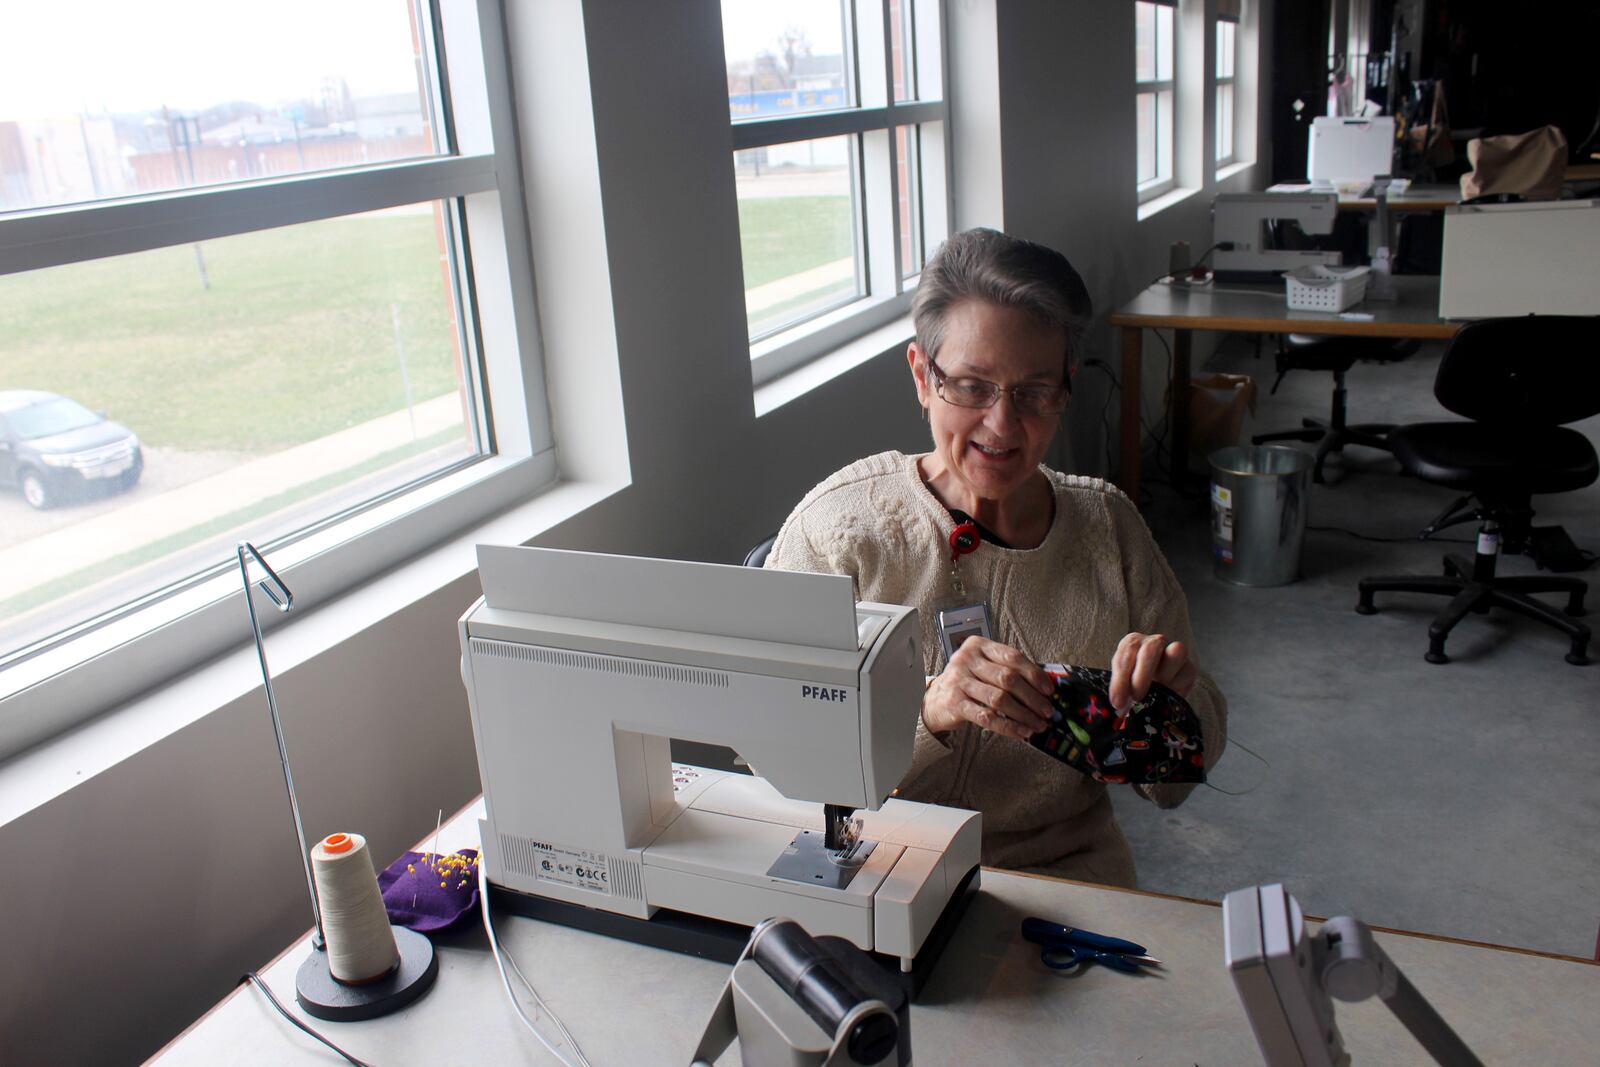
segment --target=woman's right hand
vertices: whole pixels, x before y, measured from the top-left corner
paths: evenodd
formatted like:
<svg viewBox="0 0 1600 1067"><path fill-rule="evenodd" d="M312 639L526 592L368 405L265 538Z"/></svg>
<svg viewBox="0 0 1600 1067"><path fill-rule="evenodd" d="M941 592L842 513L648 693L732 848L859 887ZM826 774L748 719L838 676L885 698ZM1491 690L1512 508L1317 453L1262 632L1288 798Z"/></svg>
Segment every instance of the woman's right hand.
<svg viewBox="0 0 1600 1067"><path fill-rule="evenodd" d="M1013 647L977 635L964 639L945 668L926 689L922 705L922 718L927 729L938 736L948 732L968 720L981 728L1023 741L1049 726L1055 711L1051 698L1055 691L1054 680L1037 664Z"/></svg>

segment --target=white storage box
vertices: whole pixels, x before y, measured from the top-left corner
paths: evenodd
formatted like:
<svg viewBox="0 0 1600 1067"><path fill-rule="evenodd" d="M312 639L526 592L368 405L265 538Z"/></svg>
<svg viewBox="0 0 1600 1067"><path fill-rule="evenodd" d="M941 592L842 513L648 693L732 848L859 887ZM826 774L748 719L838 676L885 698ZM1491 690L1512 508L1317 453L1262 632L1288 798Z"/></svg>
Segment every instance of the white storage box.
<svg viewBox="0 0 1600 1067"><path fill-rule="evenodd" d="M1363 299L1370 270L1367 266L1345 267L1330 267L1319 265L1299 267L1284 273L1288 309L1337 313L1357 304Z"/></svg>

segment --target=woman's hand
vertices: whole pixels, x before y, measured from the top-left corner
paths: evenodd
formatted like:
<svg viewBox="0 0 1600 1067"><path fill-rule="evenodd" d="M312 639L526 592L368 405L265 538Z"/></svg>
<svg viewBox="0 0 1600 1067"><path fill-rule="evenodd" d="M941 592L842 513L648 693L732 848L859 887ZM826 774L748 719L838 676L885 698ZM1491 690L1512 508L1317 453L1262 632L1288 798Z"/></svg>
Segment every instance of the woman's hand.
<svg viewBox="0 0 1600 1067"><path fill-rule="evenodd" d="M1120 714L1146 696L1152 683L1159 682L1187 700L1198 679L1198 670L1188 659L1188 650L1182 642L1169 642L1160 634L1147 635L1135 632L1126 635L1119 643L1111 664L1112 675L1109 687L1109 693L1113 706Z"/></svg>
<svg viewBox="0 0 1600 1067"><path fill-rule="evenodd" d="M995 733L1025 741L1048 726L1055 711L1051 698L1055 691L1054 680L1037 664L1012 647L975 635L962 642L941 674L926 689L921 710L924 724L931 733L942 734L954 729L963 719Z"/></svg>

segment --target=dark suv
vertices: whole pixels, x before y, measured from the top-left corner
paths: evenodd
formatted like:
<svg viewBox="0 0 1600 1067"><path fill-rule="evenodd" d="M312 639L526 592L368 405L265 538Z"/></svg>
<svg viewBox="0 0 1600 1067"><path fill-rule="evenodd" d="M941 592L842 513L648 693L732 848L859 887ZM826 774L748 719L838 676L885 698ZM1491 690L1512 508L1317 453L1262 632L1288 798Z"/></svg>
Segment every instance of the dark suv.
<svg viewBox="0 0 1600 1067"><path fill-rule="evenodd" d="M137 436L127 428L55 393L33 390L0 390L0 485L16 486L29 505L39 510L94 489L105 492L127 490L136 484L143 469L142 451Z"/></svg>

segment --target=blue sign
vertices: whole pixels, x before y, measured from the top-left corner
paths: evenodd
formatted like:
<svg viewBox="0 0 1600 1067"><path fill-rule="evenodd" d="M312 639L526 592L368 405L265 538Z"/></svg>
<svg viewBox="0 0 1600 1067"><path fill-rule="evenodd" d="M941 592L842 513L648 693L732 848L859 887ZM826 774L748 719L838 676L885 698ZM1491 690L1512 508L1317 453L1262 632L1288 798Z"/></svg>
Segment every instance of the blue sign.
<svg viewBox="0 0 1600 1067"><path fill-rule="evenodd" d="M779 116L804 111L842 110L848 106L844 87L815 89L765 90L730 95L729 100L731 118L738 119Z"/></svg>

